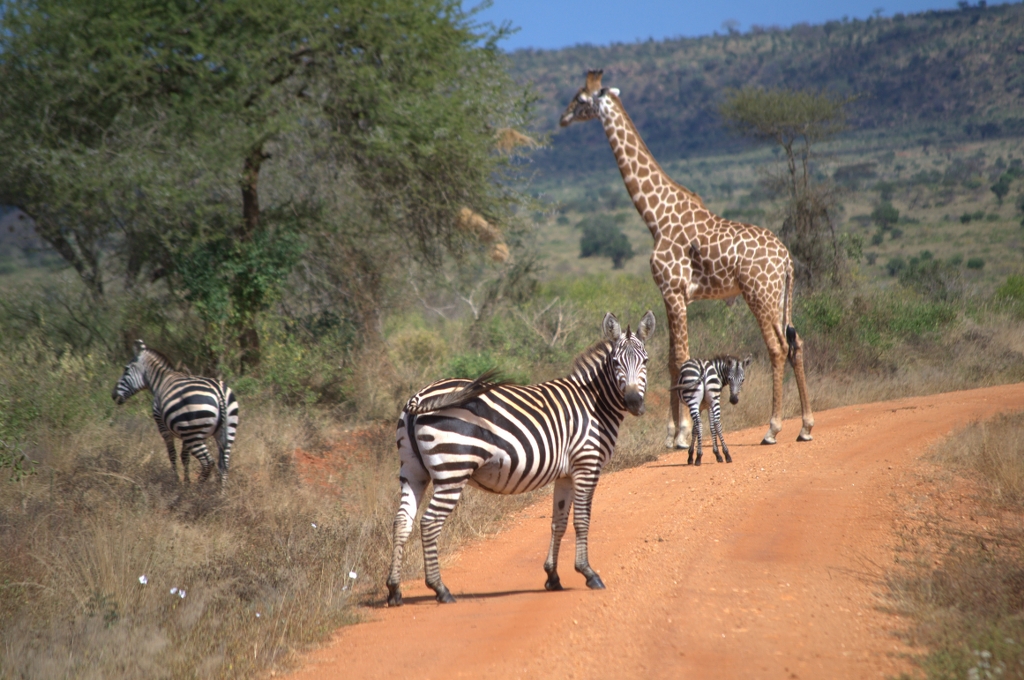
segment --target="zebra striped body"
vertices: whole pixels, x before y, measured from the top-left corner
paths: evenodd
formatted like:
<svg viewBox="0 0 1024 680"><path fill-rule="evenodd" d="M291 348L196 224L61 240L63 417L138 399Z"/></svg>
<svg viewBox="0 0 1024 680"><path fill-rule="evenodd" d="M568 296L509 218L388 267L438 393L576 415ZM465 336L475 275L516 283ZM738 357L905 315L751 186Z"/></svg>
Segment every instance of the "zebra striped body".
<svg viewBox="0 0 1024 680"><path fill-rule="evenodd" d="M238 404L230 388L220 381L175 371L166 357L148 348L141 340L135 342L136 357L127 365L111 396L119 405L144 388L153 392L153 415L168 452L172 467L177 477L177 467L174 437L182 439L181 459L184 482L190 482L188 467L190 455L196 457L201 466L200 480L205 481L210 475L213 465L205 440L215 435L219 451L218 469L221 483L226 482L231 449L236 436L238 421Z"/></svg>
<svg viewBox="0 0 1024 680"><path fill-rule="evenodd" d="M625 412L642 415L646 380L647 354L643 343L654 328L654 315L648 311L635 334L622 330L614 316L607 314L603 323L605 338L576 359L570 376L536 385L492 384L485 375L475 381L446 378L425 388L409 400L398 423L397 440L400 457L401 501L394 522L393 560L387 582L391 607L403 604L400 590L403 549L429 482L434 488L420 522L426 581L440 602L454 602L439 573L437 540L446 519L454 509L467 484L498 494L522 494L554 482L551 544L544 568L548 576L545 586L548 590L562 590L557 568L559 546L567 526L570 509L575 505L576 570L585 576L589 588L604 588L603 582L588 562L587 543L592 498L603 466L611 457Z"/></svg>
<svg viewBox="0 0 1024 680"><path fill-rule="evenodd" d="M745 370L751 362L752 356L742 360L730 355L722 355L710 360L690 359L683 363L676 385L672 389L679 392L680 401L686 404L694 424L695 438L691 438L688 456L688 464L701 465L702 453L702 425L700 417L700 410L708 410L713 452L718 462L724 462L718 450L718 440L721 442L726 462L733 462L722 434L720 396L724 384L728 382L730 389L730 403L738 404L740 391L745 378ZM696 461L694 461L694 449L696 443Z"/></svg>

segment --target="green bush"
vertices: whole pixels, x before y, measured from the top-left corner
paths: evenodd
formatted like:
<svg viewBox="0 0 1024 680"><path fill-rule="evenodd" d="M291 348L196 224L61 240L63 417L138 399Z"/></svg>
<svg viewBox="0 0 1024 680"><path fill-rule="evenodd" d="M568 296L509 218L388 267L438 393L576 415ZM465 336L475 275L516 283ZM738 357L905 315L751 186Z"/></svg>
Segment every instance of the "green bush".
<svg viewBox="0 0 1024 680"><path fill-rule="evenodd" d="M624 219L623 215L612 216L607 214L600 214L581 221L577 225L583 232L580 238L580 257L604 256L612 259L614 269L621 269L626 261L632 258L635 254L629 241L619 226Z"/></svg>
<svg viewBox="0 0 1024 680"><path fill-rule="evenodd" d="M963 294L963 285L962 276L957 266L951 263L935 260L930 251L922 251L918 256L910 259L905 268L900 271L898 277L901 284L920 293L930 300L937 301L949 301L960 298Z"/></svg>
<svg viewBox="0 0 1024 680"><path fill-rule="evenodd" d="M967 259L966 266L969 269L980 270L984 267L985 263L985 259L978 257L975 257Z"/></svg>
<svg viewBox="0 0 1024 680"><path fill-rule="evenodd" d="M890 258L886 265L886 269L890 276L897 276L906 268L906 262L903 257L899 256L894 256L896 257Z"/></svg>

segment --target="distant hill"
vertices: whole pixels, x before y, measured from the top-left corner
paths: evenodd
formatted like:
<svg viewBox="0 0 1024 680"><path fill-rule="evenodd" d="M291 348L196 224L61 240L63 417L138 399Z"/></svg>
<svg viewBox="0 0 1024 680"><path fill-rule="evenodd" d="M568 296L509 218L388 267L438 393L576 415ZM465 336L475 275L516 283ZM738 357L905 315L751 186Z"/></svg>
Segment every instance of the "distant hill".
<svg viewBox="0 0 1024 680"><path fill-rule="evenodd" d="M850 107L850 124L856 130L893 130L922 136L921 143L940 143L949 138L1024 136L1024 3L859 20L833 21L820 25L798 25L788 29L754 27L746 33L596 47L587 45L557 50L521 50L511 53L512 72L519 81L532 83L540 95L538 130L553 133L551 147L536 154L535 162L545 170L555 172L585 171L593 163L607 164L609 151L600 124L578 125L556 132L558 116L581 84L586 68L604 68L604 85L620 88L624 103L655 155L665 159L737 148L741 143L726 131L716 110L726 90L747 85L820 89L862 97Z"/></svg>

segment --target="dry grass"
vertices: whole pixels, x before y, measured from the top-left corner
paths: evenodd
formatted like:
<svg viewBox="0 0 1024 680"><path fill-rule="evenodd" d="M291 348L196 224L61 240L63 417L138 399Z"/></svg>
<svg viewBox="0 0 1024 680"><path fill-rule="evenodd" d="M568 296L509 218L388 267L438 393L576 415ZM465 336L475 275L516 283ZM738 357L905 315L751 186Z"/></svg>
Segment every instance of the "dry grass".
<svg viewBox="0 0 1024 680"><path fill-rule="evenodd" d="M1024 464L1024 411L973 424L955 433L935 448L933 457L940 465L952 468L960 479L932 480L941 487L935 497L960 495L950 491L955 485L971 494L957 516L947 508L931 508L902 530L903 544L897 567L887 575L889 606L914 622L907 633L908 643L929 650L917 659L927 678L1024 678L1024 498L1021 483Z"/></svg>

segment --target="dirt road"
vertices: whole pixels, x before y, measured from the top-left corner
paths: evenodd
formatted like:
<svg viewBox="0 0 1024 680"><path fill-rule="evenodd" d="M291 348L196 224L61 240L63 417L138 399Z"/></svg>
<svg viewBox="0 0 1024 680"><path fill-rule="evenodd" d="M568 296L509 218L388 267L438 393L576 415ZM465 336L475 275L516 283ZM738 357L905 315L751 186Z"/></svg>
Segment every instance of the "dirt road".
<svg viewBox="0 0 1024 680"><path fill-rule="evenodd" d="M507 530L471 546L443 568L444 579L459 602L441 607L421 581L404 584L405 607L370 609L366 623L342 629L328 646L310 655L294 680L320 678L884 678L912 668L895 633L904 623L879 609L882 574L893 563L894 527L907 500L930 490L916 486L915 465L928 446L969 421L1024 407L1024 384L1020 384L843 408L816 414L815 441L797 445L798 419L785 422L785 442L772 447L758 446L763 427L727 435L735 463L717 465L707 449L703 467L686 466L686 452L665 455L657 462L603 477L597 491L590 537L590 559L608 588L591 592L572 568L572 529L566 534L560 569L566 592L545 593L542 566L549 538L549 499L520 512Z"/></svg>

